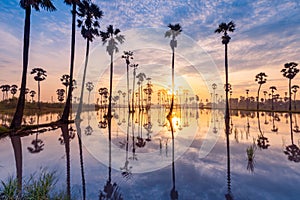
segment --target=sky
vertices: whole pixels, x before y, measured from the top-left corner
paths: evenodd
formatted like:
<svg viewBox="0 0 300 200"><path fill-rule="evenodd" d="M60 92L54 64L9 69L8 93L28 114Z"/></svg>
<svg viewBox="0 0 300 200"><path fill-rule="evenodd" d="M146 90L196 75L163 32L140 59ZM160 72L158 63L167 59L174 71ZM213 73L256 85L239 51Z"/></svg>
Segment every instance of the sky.
<svg viewBox="0 0 300 200"><path fill-rule="evenodd" d="M204 98L208 98L212 83L218 75L218 88L220 93L224 87L219 80L224 80L224 46L221 42L221 36L213 32L221 22L235 21L236 31L230 34L231 38L229 45L229 80L233 88L233 97L238 97L245 94L245 89L250 89L250 95L255 96L258 86L254 80L257 73L264 72L268 75L266 84L262 85L262 90L267 90L271 86L275 85L282 96L287 89L288 82L280 72L286 62L299 62L300 45L300 4L298 0L289 1L281 0L242 0L212 0L208 1L190 0L178 0L174 1L158 0L93 0L103 11L104 15L100 22L102 31L110 24L118 27L127 39L120 49L120 52L124 50L133 50L144 53L136 54L135 58L140 64L140 72L151 73L158 75L162 73L171 75L171 50L169 46L169 39L164 38L164 31L168 31L167 24L172 23L180 23L183 30L182 34L178 37L178 48L176 49L177 75L183 77L188 83L194 70L198 70L198 78L203 77L200 86L195 83L189 83L192 88L196 88L193 93L199 94ZM37 85L29 71L35 67L43 67L47 72L47 79L41 83L42 91L42 100L50 101L52 96L56 100L55 90L63 87L59 79L64 74L69 73L71 25L71 7L64 4L62 0L52 0L58 11L50 13L43 10L39 12L32 11L31 20L30 50L27 85L31 89L37 90ZM25 13L17 0L0 0L0 85L7 84L15 84L20 86L22 67L23 30ZM101 85L99 79L109 76L106 71L108 56L99 37L91 45L91 63L88 70L98 72L97 87ZM85 42L77 28L76 41L75 75L79 80L85 53ZM124 68L120 60L121 53L115 55L116 61L115 69ZM151 31L146 33L140 30L153 30L155 36L161 36L151 41L146 39L151 37ZM299 75L293 80L293 84L300 84ZM205 65L198 60L204 60L211 60ZM186 45L186 42L190 42L190 51ZM199 92L199 88L203 88L204 93ZM149 46L144 41L154 44ZM140 40L144 42L138 47ZM192 57L187 53L188 49L191 53ZM201 55L198 59L194 56ZM154 51L148 50L154 47Z"/></svg>

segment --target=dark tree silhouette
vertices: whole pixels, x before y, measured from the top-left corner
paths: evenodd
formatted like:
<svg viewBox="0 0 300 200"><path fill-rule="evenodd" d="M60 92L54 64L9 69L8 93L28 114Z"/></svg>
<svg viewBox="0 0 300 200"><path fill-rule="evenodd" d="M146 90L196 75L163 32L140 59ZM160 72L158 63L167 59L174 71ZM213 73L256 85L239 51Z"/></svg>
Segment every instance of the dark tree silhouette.
<svg viewBox="0 0 300 200"><path fill-rule="evenodd" d="M116 53L119 51L118 46L119 42L121 44L124 42L125 38L124 36L120 34L120 29L115 29L114 30L113 25L109 25L107 28L106 32L100 31L100 33L102 40L104 46L107 42L107 46L106 50L108 53L110 57L110 83L109 94L110 92L109 99L109 103L107 117L110 118L112 117L111 108L112 98L112 94L113 74L113 55L115 51Z"/></svg>
<svg viewBox="0 0 300 200"><path fill-rule="evenodd" d="M34 90L32 90L29 92L32 99L31 99L33 103L33 99L36 93Z"/></svg>
<svg viewBox="0 0 300 200"><path fill-rule="evenodd" d="M299 86L297 85L293 85L292 87L292 91L294 94L294 109L296 112L296 95L299 88Z"/></svg>
<svg viewBox="0 0 300 200"><path fill-rule="evenodd" d="M143 85L142 87L143 81L144 81L146 77L145 73L139 73L136 77L139 81L140 85L139 92L139 99L140 97L139 102L140 102L139 105L140 105L139 109L140 109L142 108L143 110Z"/></svg>
<svg viewBox="0 0 300 200"><path fill-rule="evenodd" d="M30 30L30 22L31 10L32 8L36 10L36 11L40 11L40 7L48 11L55 11L56 9L53 4L51 0L22 0L20 1L20 5L25 11L25 21L24 28L23 49L23 68L22 75L21 88L15 113L13 119L11 123L10 128L17 128L21 126L23 115L25 103L25 96L26 84L27 72L29 56L29 52Z"/></svg>
<svg viewBox="0 0 300 200"><path fill-rule="evenodd" d="M274 110L274 93L277 89L276 86L271 86L269 89L271 90L271 94L272 106L272 110Z"/></svg>
<svg viewBox="0 0 300 200"><path fill-rule="evenodd" d="M132 106L131 104L132 108L132 113L136 112L135 111L134 108L135 110L134 98L135 94L134 96L135 92L134 94L135 88L135 82L136 74L136 70L138 66L138 64L132 64L129 66L133 68L133 81L132 96L131 94L132 98Z"/></svg>
<svg viewBox="0 0 300 200"><path fill-rule="evenodd" d="M11 95L12 93L12 98L14 98L14 95L17 93L18 89L17 91L18 86L14 84L15 85L11 85L10 89Z"/></svg>
<svg viewBox="0 0 300 200"><path fill-rule="evenodd" d="M165 33L165 37L171 38L170 45L170 46L172 50L172 96L170 110L167 117L170 118L172 115L174 103L174 83L174 76L175 58L175 49L177 46L177 42L176 37L182 32L182 28L180 24L169 24L168 26L170 29Z"/></svg>
<svg viewBox="0 0 300 200"><path fill-rule="evenodd" d="M231 21L227 24L223 22L222 23L218 25L220 26L215 30L215 33L223 33L222 38L222 44L226 45L225 46L225 85L225 95L226 93L225 99L226 103L225 114L225 120L226 132L227 130L226 134L229 134L229 124L230 119L229 112L228 93L229 92L228 75L228 55L227 57L228 49L228 43L229 43L231 38L228 34L228 32L234 32L235 30L235 25L233 21Z"/></svg>
<svg viewBox="0 0 300 200"><path fill-rule="evenodd" d="M38 82L38 108L41 109L40 104L40 82L46 79L47 75L46 76L46 71L44 69L40 68L34 68L33 70L32 68L31 74L37 74L34 76L34 80Z"/></svg>
<svg viewBox="0 0 300 200"><path fill-rule="evenodd" d="M4 84L6 85L1 85L0 87L3 93L3 100L8 99L8 93L10 90L10 85Z"/></svg>
<svg viewBox="0 0 300 200"><path fill-rule="evenodd" d="M65 90L63 89L57 89L56 94L57 92L58 97L58 101L60 102L64 101L64 96Z"/></svg>
<svg viewBox="0 0 300 200"><path fill-rule="evenodd" d="M289 79L289 111L291 111L291 80L296 76L299 71L299 69L297 67L298 64L294 62L289 62L291 63L286 63L285 62L284 67L281 71L283 74L283 76Z"/></svg>
<svg viewBox="0 0 300 200"><path fill-rule="evenodd" d="M262 84L265 84L267 79L266 80L267 75L263 72L261 72L255 76L255 80L259 85L259 87L257 93L257 110L259 110L259 104L260 98L259 100L260 92L260 91Z"/></svg>
<svg viewBox="0 0 300 200"><path fill-rule="evenodd" d="M102 18L103 14L103 13L97 5L89 1L85 0L78 4L78 11L77 13L80 19L77 20L78 24L78 27L81 27L81 33L83 38L86 39L86 49L85 62L83 76L81 89L80 100L77 111L76 118L78 120L80 119L80 115L82 111L83 97L87 67L88 63L89 53L89 46L91 41L92 43L95 38L95 37L100 36L99 31L100 25L98 20Z"/></svg>
<svg viewBox="0 0 300 200"><path fill-rule="evenodd" d="M90 102L90 94L94 87L94 86L92 82L87 82L86 85L86 89L87 89L89 93L88 94L88 105Z"/></svg>
<svg viewBox="0 0 300 200"><path fill-rule="evenodd" d="M129 112L131 112L130 107L130 98L129 93L130 95L129 90L129 70L130 60L133 59L133 52L131 51L125 51L123 52L124 54L122 56L123 60L124 58L126 62L126 66L127 80L127 89L128 97L127 95L128 103L128 108Z"/></svg>
<svg viewBox="0 0 300 200"><path fill-rule="evenodd" d="M68 88L70 84L70 76L66 74L65 74L59 79L61 80L63 85L65 86L66 98L67 100Z"/></svg>
<svg viewBox="0 0 300 200"><path fill-rule="evenodd" d="M72 5L72 12L71 10L72 15L72 19L71 36L71 46L70 61L69 84L69 88L73 88L73 78L74 64L75 50L75 46L76 28L76 10L77 4L81 1L79 0L64 0L64 4L65 3L68 5ZM71 105L72 94L72 90L70 89L69 89L63 113L61 119L61 121L66 122L68 121Z"/></svg>

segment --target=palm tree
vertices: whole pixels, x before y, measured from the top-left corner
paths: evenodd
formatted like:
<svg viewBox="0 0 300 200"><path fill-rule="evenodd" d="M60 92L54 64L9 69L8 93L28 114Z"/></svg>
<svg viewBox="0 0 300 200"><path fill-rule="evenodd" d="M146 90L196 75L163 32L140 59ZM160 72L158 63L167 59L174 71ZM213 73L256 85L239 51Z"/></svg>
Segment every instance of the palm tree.
<svg viewBox="0 0 300 200"><path fill-rule="evenodd" d="M272 104L272 110L274 110L274 97L273 99L274 93L277 89L275 86L271 86L269 89L271 90Z"/></svg>
<svg viewBox="0 0 300 200"><path fill-rule="evenodd" d="M145 73L139 73L136 77L136 79L137 77L140 83L140 91L139 94L140 92L139 98L140 96L141 107L143 110L143 85L142 87L143 82L146 78L146 77Z"/></svg>
<svg viewBox="0 0 300 200"><path fill-rule="evenodd" d="M227 55L228 43L229 43L231 38L228 34L228 32L234 32L235 28L235 25L233 21L231 21L227 24L223 22L222 23L218 25L220 26L215 30L215 33L223 33L222 40L222 44L226 45L225 46L225 78L226 83L225 87L226 97L226 105L225 116L226 132L227 130L226 134L229 134L229 122L230 118L229 114L228 95L229 90L228 85L228 59Z"/></svg>
<svg viewBox="0 0 300 200"><path fill-rule="evenodd" d="M292 88L292 92L294 93L294 108L296 112L296 94L299 88L299 86L298 85L294 85L290 88Z"/></svg>
<svg viewBox="0 0 300 200"><path fill-rule="evenodd" d="M3 93L3 100L6 99L8 99L8 93L10 90L10 85L6 85L8 84L4 85L1 85L0 87Z"/></svg>
<svg viewBox="0 0 300 200"><path fill-rule="evenodd" d="M259 85L259 87L257 93L257 110L259 110L259 99L260 91L262 84L265 84L267 79L266 80L267 75L263 72L261 72L255 76L255 80Z"/></svg>
<svg viewBox="0 0 300 200"><path fill-rule="evenodd" d="M90 101L90 94L94 87L94 86L92 82L87 82L86 84L86 88L88 91L89 92L88 97L88 105Z"/></svg>
<svg viewBox="0 0 300 200"><path fill-rule="evenodd" d="M32 68L31 74L37 74L34 77L35 81L39 82L38 83L38 108L41 109L40 106L40 82L46 79L47 75L46 76L46 71L44 69L40 68L34 68L33 70Z"/></svg>
<svg viewBox="0 0 300 200"><path fill-rule="evenodd" d="M65 90L63 89L57 89L56 94L57 92L58 97L58 101L60 102L64 101L64 96Z"/></svg>
<svg viewBox="0 0 300 200"><path fill-rule="evenodd" d="M121 32L119 28L115 29L114 30L113 25L109 25L107 28L106 32L100 31L100 34L102 39L103 45L107 43L108 43L106 50L108 53L111 59L110 70L110 87L109 104L107 117L110 118L112 117L111 109L112 95L112 91L113 73L113 55L115 51L117 53L119 50L117 46L118 46L118 43L122 44L124 42L125 38L123 35L119 34Z"/></svg>
<svg viewBox="0 0 300 200"><path fill-rule="evenodd" d="M29 92L30 91L29 88L26 88L25 91L25 101L27 101L27 95ZM19 92L21 89L22 88L19 88Z"/></svg>
<svg viewBox="0 0 300 200"><path fill-rule="evenodd" d="M167 117L170 118L172 114L173 110L174 100L174 71L175 53L175 49L177 46L177 42L176 37L182 32L182 28L180 24L169 24L168 26L170 29L165 33L165 37L172 38L170 42L170 46L172 50L172 97L170 110Z"/></svg>
<svg viewBox="0 0 300 200"><path fill-rule="evenodd" d="M80 119L80 115L82 111L83 97L86 73L87 69L89 54L89 46L91 41L92 43L95 38L95 37L100 36L99 31L100 25L98 20L102 18L103 14L103 13L97 5L89 1L84 0L78 4L78 10L77 14L81 18L77 20L78 24L78 27L81 28L81 33L84 39L86 39L86 48L85 63L81 89L80 100L77 111L76 118L77 120Z"/></svg>
<svg viewBox="0 0 300 200"><path fill-rule="evenodd" d="M18 86L14 84L15 85L11 85L10 87L10 91L12 95L12 98L14 98L14 96L17 92L17 90Z"/></svg>
<svg viewBox="0 0 300 200"><path fill-rule="evenodd" d="M121 104L120 104L122 93L121 89L120 91L119 89L117 93L119 94L119 109L120 107Z"/></svg>
<svg viewBox="0 0 300 200"><path fill-rule="evenodd" d="M248 111L249 105L249 89L246 89L246 107Z"/></svg>
<svg viewBox="0 0 300 200"><path fill-rule="evenodd" d="M132 108L132 113L134 113L134 107L135 109L134 101L134 97L135 85L136 71L136 70L138 66L138 64L131 64L130 67L133 67L133 81L132 96L132 106L131 104Z"/></svg>
<svg viewBox="0 0 300 200"><path fill-rule="evenodd" d="M65 87L66 94L66 98L67 100L68 88L69 84L70 86L70 76L68 74L64 74L60 79L62 82L62 83Z"/></svg>
<svg viewBox="0 0 300 200"><path fill-rule="evenodd" d="M75 49L75 45L76 27L76 12L77 14L76 8L77 4L81 1L79 0L64 0L64 4L65 3L68 5L72 5L72 12L71 10L72 15L72 19L71 38L71 47L70 62L69 87L73 89L73 77L74 65ZM71 105L72 94L72 90L69 89L62 117L61 118L62 121L68 121Z"/></svg>
<svg viewBox="0 0 300 200"><path fill-rule="evenodd" d="M289 79L289 111L291 111L291 80L296 76L299 71L299 69L297 67L298 64L294 62L289 62L291 63L286 63L285 62L284 67L281 71L283 74L283 76Z"/></svg>
<svg viewBox="0 0 300 200"><path fill-rule="evenodd" d="M29 51L30 29L30 24L31 8L36 9L34 10L39 11L41 7L42 8L48 11L55 11L56 9L51 0L20 0L20 5L24 10L25 8L25 22L24 27L23 48L23 68L22 75L21 88L15 113L13 119L11 123L10 128L15 128L20 127L22 122L23 114L25 103L25 96L26 84L27 72L29 56Z"/></svg>
<svg viewBox="0 0 300 200"><path fill-rule="evenodd" d="M34 90L32 90L29 92L32 99L32 101L33 103L33 99L36 93Z"/></svg>
<svg viewBox="0 0 300 200"><path fill-rule="evenodd" d="M127 80L127 87L128 97L127 95L128 103L128 108L129 112L131 112L130 108L130 104L129 89L129 71L130 59L133 59L133 52L131 51L126 51L122 52L124 53L122 56L123 59L125 59L126 63Z"/></svg>

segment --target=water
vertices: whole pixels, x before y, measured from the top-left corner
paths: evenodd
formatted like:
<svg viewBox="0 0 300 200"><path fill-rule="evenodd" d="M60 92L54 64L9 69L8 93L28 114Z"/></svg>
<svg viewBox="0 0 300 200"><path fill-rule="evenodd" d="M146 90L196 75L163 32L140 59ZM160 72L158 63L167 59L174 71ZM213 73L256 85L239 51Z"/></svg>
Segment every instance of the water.
<svg viewBox="0 0 300 200"><path fill-rule="evenodd" d="M285 113L259 113L259 120L256 112L247 112L231 111L231 132L229 136L230 156L230 170L228 171L227 143L224 131L224 112L220 110L202 110L190 109L175 110L173 120L175 132L173 144L168 121L165 118L167 112L161 108L152 109L148 112L135 113L134 120L130 116L128 129L128 116L124 108L116 108L112 124L111 143L108 138L108 128L98 128L99 121L105 122L102 111L90 111L82 114L83 121L78 125L73 124L68 127L70 131L63 133L61 128L21 137L5 138L0 139L0 179L5 180L10 176L22 176L24 180L34 173L38 173L43 167L50 171L55 171L58 178L55 191L70 189L73 199L83 199L84 194L87 199L98 199L101 192L106 195L104 187L110 183L115 195L119 194L125 199L176 199L177 194L179 199L225 199L225 195L230 192L235 199L300 199L299 186L300 182L299 161L299 153L300 137L296 125L300 122L298 114L292 114L292 123L293 135L290 130L290 116ZM53 113L41 116L29 116L25 120L32 123L45 123L56 120L58 115ZM255 150L252 166L253 171L250 170L246 151L252 144ZM265 138L265 146L258 147L258 138ZM285 151L289 145L292 152ZM175 161L172 166L173 155ZM77 132L82 134L78 137Z"/></svg>

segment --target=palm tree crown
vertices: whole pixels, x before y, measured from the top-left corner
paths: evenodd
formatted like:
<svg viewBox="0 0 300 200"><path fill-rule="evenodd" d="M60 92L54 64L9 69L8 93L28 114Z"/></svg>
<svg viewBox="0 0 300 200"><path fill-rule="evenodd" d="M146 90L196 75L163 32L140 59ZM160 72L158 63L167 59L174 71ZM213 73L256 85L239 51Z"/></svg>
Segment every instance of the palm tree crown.
<svg viewBox="0 0 300 200"><path fill-rule="evenodd" d="M40 7L48 11L55 11L56 9L51 0L20 0L20 5L23 9L27 9L26 8L31 6L32 7L37 11L40 11Z"/></svg>
<svg viewBox="0 0 300 200"><path fill-rule="evenodd" d="M100 23L99 25L98 19L102 18L103 14L103 13L97 5L88 1L85 0L78 4L78 10L77 12L78 16L82 18L77 20L78 24L77 26L81 29L81 33L83 37L91 42L92 42L95 37L95 36L99 36L99 32L98 28L100 28Z"/></svg>
<svg viewBox="0 0 300 200"><path fill-rule="evenodd" d="M222 40L222 44L228 44L231 38L228 34L228 32L234 32L235 30L235 25L233 21L231 21L227 24L223 22L220 25L219 23L219 27L215 30L215 33L223 33Z"/></svg>
<svg viewBox="0 0 300 200"><path fill-rule="evenodd" d="M108 52L110 56L111 55L115 52L118 52L119 50L117 46L119 42L121 45L125 40L125 39L124 35L118 34L121 32L119 28L115 29L114 30L113 25L109 25L107 28L106 32L100 31L100 35L102 39L103 44L106 44L108 41L107 52Z"/></svg>
<svg viewBox="0 0 300 200"><path fill-rule="evenodd" d="M283 76L289 79L293 79L297 74L299 71L299 69L297 67L298 64L294 62L289 62L291 63L287 63L283 66L285 67L280 71L283 73Z"/></svg>
<svg viewBox="0 0 300 200"><path fill-rule="evenodd" d="M46 76L46 71L44 69L40 68L33 68L31 72L31 74L36 74L34 77L35 80L38 81L42 81L46 79L47 75Z"/></svg>

